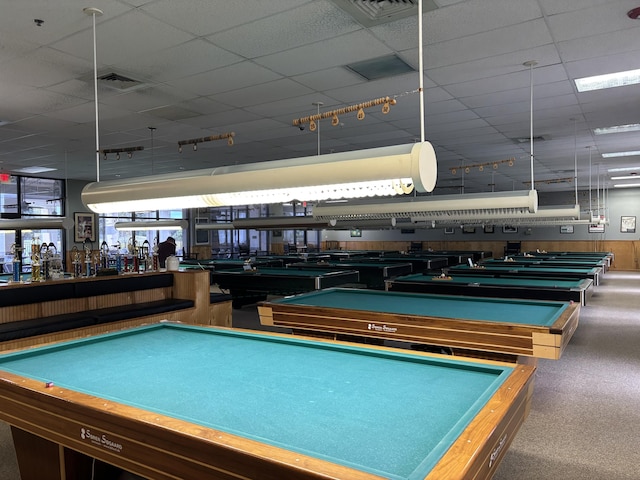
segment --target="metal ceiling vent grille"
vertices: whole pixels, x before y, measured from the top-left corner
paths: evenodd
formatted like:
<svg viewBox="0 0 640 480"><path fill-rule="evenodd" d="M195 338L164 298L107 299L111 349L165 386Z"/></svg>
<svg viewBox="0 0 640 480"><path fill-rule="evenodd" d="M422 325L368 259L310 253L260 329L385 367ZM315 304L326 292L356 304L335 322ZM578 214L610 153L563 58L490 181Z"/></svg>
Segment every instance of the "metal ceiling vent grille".
<svg viewBox="0 0 640 480"><path fill-rule="evenodd" d="M125 76L114 72L109 73L98 76L98 83L109 88L114 89L120 91L130 91L134 89L139 88L145 84L142 82Z"/></svg>
<svg viewBox="0 0 640 480"><path fill-rule="evenodd" d="M336 5L348 13L359 23L365 27L370 27L395 21L399 19L411 16L416 16L418 0L330 0ZM423 12L439 9L434 0L423 0Z"/></svg>

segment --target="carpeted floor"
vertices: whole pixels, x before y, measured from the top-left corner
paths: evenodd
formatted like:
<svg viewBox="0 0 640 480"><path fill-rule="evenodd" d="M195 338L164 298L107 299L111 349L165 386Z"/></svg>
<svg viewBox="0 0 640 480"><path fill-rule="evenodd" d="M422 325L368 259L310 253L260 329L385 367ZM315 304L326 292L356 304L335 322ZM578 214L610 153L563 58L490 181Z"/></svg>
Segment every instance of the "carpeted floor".
<svg viewBox="0 0 640 480"><path fill-rule="evenodd" d="M531 412L501 464L493 480L607 480L640 479L640 331L640 273L609 271L588 304L581 310L580 325L560 361L539 360ZM0 421L0 480L20 480L8 426ZM234 312L234 326L242 328L260 328L255 307L249 306Z"/></svg>

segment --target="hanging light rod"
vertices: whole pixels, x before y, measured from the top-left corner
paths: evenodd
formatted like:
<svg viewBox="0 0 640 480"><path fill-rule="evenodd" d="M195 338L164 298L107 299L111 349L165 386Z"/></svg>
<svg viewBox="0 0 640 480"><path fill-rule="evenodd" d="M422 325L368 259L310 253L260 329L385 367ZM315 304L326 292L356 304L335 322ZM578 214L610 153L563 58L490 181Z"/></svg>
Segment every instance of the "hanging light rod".
<svg viewBox="0 0 640 480"><path fill-rule="evenodd" d="M97 213L121 212L237 205L284 203L292 201L315 201L332 199L398 195L411 193L414 189L420 192L431 192L435 186L437 175L437 163L434 149L429 142L376 148L364 150L272 161L134 178L122 179L91 183L85 186L81 195L83 203L91 210Z"/></svg>
<svg viewBox="0 0 640 480"><path fill-rule="evenodd" d="M156 220L154 221L150 220L126 222L116 222L114 225L115 229L119 231L145 231L186 229L188 226L188 220L179 219L177 220Z"/></svg>
<svg viewBox="0 0 640 480"><path fill-rule="evenodd" d="M535 185L544 184L570 183L574 181L574 177L563 177L561 178L552 179L540 180L535 180ZM528 185L532 184L531 183L530 181L524 181L523 184Z"/></svg>
<svg viewBox="0 0 640 480"><path fill-rule="evenodd" d="M60 217L56 218L31 218L9 219L0 219L0 231L13 230L21 230L60 229L71 229L74 225L73 219L66 217Z"/></svg>
<svg viewBox="0 0 640 480"><path fill-rule="evenodd" d="M309 123L311 132L316 130L316 121L328 118L332 118L331 124L336 127L339 123L338 115L341 115L357 111L357 119L362 120L365 116L364 109L373 107L379 105L383 105L382 112L383 114L387 114L390 109L390 105L396 105L396 100L389 97L380 98L334 110L316 114L311 116L303 117L296 119L292 122L294 126L302 127L304 124Z"/></svg>
<svg viewBox="0 0 640 480"><path fill-rule="evenodd" d="M413 218L418 220L425 219L447 219L451 218L462 219L481 216L490 218L495 215L504 215L517 216L526 213L535 213L538 208L538 199L536 190L527 191L497 192L482 194L448 195L442 195L427 197L415 197L408 201L403 201L380 203L341 205L318 205L314 207L313 214L314 218L330 221L354 219Z"/></svg>
<svg viewBox="0 0 640 480"><path fill-rule="evenodd" d="M452 212L448 215L430 215L427 213L419 217L411 217L412 223L430 222L435 221L444 224L450 224L459 225L462 221L466 224L472 223L477 224L499 224L503 225L516 224L522 224L554 221L580 220L580 208L578 204L572 206L551 206L539 207L535 212L525 211L518 212L515 216L513 210L507 210L491 212L479 212L472 215L465 212Z"/></svg>
<svg viewBox="0 0 640 480"><path fill-rule="evenodd" d="M227 144L231 147L234 143L233 137L235 136L235 132L228 132L221 134L204 137L178 141L178 150L181 154L183 145L193 145L193 150L196 151L198 143L202 143L224 139L227 139Z"/></svg>

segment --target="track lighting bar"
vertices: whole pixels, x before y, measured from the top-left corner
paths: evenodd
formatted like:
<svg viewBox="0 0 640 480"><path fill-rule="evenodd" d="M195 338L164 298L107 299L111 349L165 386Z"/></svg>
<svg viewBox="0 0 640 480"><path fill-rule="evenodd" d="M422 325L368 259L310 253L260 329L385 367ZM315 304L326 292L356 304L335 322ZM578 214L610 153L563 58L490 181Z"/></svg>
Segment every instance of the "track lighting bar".
<svg viewBox="0 0 640 480"><path fill-rule="evenodd" d="M334 110L296 119L292 122L294 126L302 127L304 124L309 123L311 132L316 130L316 121L323 119L330 118L333 126L337 126L339 123L338 115L341 115L352 112L357 111L357 119L362 120L365 116L364 109L383 104L382 113L387 114L390 109L390 105L396 105L396 100L389 97L380 98Z"/></svg>
<svg viewBox="0 0 640 480"><path fill-rule="evenodd" d="M182 147L186 145L193 145L193 150L196 151L198 143L202 143L224 139L227 139L227 144L231 147L234 143L233 137L235 136L235 132L228 132L221 134L204 137L178 141L178 151L182 153Z"/></svg>

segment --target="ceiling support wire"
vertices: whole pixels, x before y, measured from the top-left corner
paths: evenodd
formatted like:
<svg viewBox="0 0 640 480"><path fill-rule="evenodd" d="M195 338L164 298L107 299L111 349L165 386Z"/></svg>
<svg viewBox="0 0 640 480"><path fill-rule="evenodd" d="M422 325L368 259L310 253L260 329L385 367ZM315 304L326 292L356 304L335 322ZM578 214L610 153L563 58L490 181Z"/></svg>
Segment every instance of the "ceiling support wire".
<svg viewBox="0 0 640 480"><path fill-rule="evenodd" d="M419 67L419 88L420 110L420 135L421 142L425 142L425 126L424 89L424 79L423 42L423 0L418 0L418 33Z"/></svg>
<svg viewBox="0 0 640 480"><path fill-rule="evenodd" d="M318 121L317 124L317 155L319 156L321 153L321 148L320 127L320 123L322 123ZM321 102L313 102L313 103L317 108L317 114L319 118L320 116L320 107L325 103Z"/></svg>
<svg viewBox="0 0 640 480"><path fill-rule="evenodd" d="M96 32L96 16L100 16L104 13L97 8L93 7L83 8L84 13L92 16L93 46L93 58L94 80L94 91L95 113L95 130L96 152L96 181L100 182L100 151L99 134L98 111L98 86L97 63Z"/></svg>
<svg viewBox="0 0 640 480"><path fill-rule="evenodd" d="M578 157L577 150L577 121L574 117L574 176L574 188L575 204L577 205L579 204L578 193L578 172L577 161Z"/></svg>
<svg viewBox="0 0 640 480"><path fill-rule="evenodd" d="M538 63L532 60L524 63L523 65L529 67L530 75L530 164L531 186L531 190L535 190L534 173L534 147L533 124L533 67Z"/></svg>
<svg viewBox="0 0 640 480"><path fill-rule="evenodd" d="M590 144L587 148L589 149L589 218L593 220L593 209L591 201L591 190L593 189L592 184L592 178L591 157L591 146Z"/></svg>
<svg viewBox="0 0 640 480"><path fill-rule="evenodd" d="M600 195L600 174L601 176L600 169L600 165L598 162L597 171L597 183L596 181L597 189L597 193L596 197L597 205L597 211L598 219L599 221L601 217L600 208L601 210Z"/></svg>

